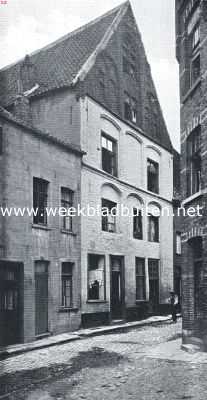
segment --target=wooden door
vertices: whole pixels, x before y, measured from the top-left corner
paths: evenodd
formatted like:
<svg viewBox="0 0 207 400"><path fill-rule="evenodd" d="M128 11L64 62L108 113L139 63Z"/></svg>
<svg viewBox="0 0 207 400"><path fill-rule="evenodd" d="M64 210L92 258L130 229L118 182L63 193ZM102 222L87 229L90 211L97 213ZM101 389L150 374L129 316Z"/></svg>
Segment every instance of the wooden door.
<svg viewBox="0 0 207 400"><path fill-rule="evenodd" d="M35 265L35 321L35 328L36 326L35 332L37 336L40 335L44 334L48 332L48 264L45 262L36 262Z"/></svg>
<svg viewBox="0 0 207 400"><path fill-rule="evenodd" d="M124 312L124 286L123 265L123 257L111 256L111 313L112 319L116 319L123 318Z"/></svg>
<svg viewBox="0 0 207 400"><path fill-rule="evenodd" d="M158 312L159 304L159 260L148 260L149 281L149 305L150 311L153 315L154 314Z"/></svg>

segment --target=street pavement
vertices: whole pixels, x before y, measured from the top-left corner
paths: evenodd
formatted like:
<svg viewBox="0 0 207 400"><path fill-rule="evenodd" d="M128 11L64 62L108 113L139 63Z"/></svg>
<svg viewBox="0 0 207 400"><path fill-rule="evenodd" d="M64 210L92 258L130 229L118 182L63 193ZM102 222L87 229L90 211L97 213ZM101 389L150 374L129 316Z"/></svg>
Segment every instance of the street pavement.
<svg viewBox="0 0 207 400"><path fill-rule="evenodd" d="M199 354L194 356L184 352L180 349L181 339L181 322L176 323L166 322L157 326L146 326L128 331L93 337L82 340L34 351L16 356L0 362L0 398L11 400L85 400L126 400L130 399L143 400L164 400L184 399L207 400L207 357Z"/></svg>

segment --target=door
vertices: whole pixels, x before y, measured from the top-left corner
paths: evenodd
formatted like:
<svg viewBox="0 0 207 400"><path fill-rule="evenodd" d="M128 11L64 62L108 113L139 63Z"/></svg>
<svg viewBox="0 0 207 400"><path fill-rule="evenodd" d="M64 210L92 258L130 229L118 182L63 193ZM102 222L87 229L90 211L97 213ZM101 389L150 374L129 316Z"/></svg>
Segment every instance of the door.
<svg viewBox="0 0 207 400"><path fill-rule="evenodd" d="M123 263L123 257L111 256L111 313L112 319L116 319L123 318L124 314L124 284Z"/></svg>
<svg viewBox="0 0 207 400"><path fill-rule="evenodd" d="M18 343L20 339L20 269L19 265L15 264L6 263L2 263L0 266L0 346L8 345Z"/></svg>
<svg viewBox="0 0 207 400"><path fill-rule="evenodd" d="M159 304L159 260L148 260L149 281L149 309L150 313L154 314L158 312Z"/></svg>
<svg viewBox="0 0 207 400"><path fill-rule="evenodd" d="M48 263L40 261L39 261L35 263L35 307L35 332L37 336L40 335L44 334L48 332Z"/></svg>

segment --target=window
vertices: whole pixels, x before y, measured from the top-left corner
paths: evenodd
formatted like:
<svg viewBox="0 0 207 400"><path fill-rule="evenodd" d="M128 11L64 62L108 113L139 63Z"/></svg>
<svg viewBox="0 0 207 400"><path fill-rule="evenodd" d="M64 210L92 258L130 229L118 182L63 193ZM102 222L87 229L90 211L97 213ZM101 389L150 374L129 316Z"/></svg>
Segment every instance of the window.
<svg viewBox="0 0 207 400"><path fill-rule="evenodd" d="M142 217L142 212L136 208L134 208L133 211L133 237L136 239L142 240L143 238L143 234Z"/></svg>
<svg viewBox="0 0 207 400"><path fill-rule="evenodd" d="M131 97L126 93L125 92L124 110L124 118L131 122L136 123L137 121L137 103L135 99Z"/></svg>
<svg viewBox="0 0 207 400"><path fill-rule="evenodd" d="M88 300L100 300L104 301L105 299L105 258L103 255L89 254L88 257Z"/></svg>
<svg viewBox="0 0 207 400"><path fill-rule="evenodd" d="M145 267L145 259L143 258L136 258L136 299L137 301L141 301L146 299L146 286Z"/></svg>
<svg viewBox="0 0 207 400"><path fill-rule="evenodd" d="M156 217L152 215L148 216L148 241L153 242L159 242L159 217Z"/></svg>
<svg viewBox="0 0 207 400"><path fill-rule="evenodd" d="M189 136L187 140L187 196L190 196L200 191L201 187L201 158L200 154L201 148L201 130L200 126L193 130L193 131Z"/></svg>
<svg viewBox="0 0 207 400"><path fill-rule="evenodd" d="M198 25L194 28L191 39L192 45L192 51L194 51L200 42L200 25Z"/></svg>
<svg viewBox="0 0 207 400"><path fill-rule="evenodd" d="M155 193L159 193L159 165L157 162L153 161L150 159L148 159L147 162L147 186L148 190Z"/></svg>
<svg viewBox="0 0 207 400"><path fill-rule="evenodd" d="M73 274L73 270L74 264L69 262L66 262L62 263L62 307L66 308L70 308L73 307L73 300L72 296L73 292L72 287L73 280L72 278Z"/></svg>
<svg viewBox="0 0 207 400"><path fill-rule="evenodd" d="M195 83L200 76L200 54L199 54L192 60L191 67L191 86Z"/></svg>
<svg viewBox="0 0 207 400"><path fill-rule="evenodd" d="M0 125L0 155L2 155L3 151L3 129Z"/></svg>
<svg viewBox="0 0 207 400"><path fill-rule="evenodd" d="M181 233L177 232L176 233L176 253L177 255L181 255Z"/></svg>
<svg viewBox="0 0 207 400"><path fill-rule="evenodd" d="M111 201L104 199L102 199L102 230L105 231L113 233L116 231L116 216L117 208L116 210L117 204Z"/></svg>
<svg viewBox="0 0 207 400"><path fill-rule="evenodd" d="M61 207L65 209L66 213L67 213L70 208L73 207L73 194L74 194L70 189L61 187ZM72 231L72 218L74 218L70 215L64 215L62 218L62 229L69 231Z"/></svg>
<svg viewBox="0 0 207 400"><path fill-rule="evenodd" d="M33 216L33 220L34 224L38 224L45 225L47 224L47 215L46 211L48 194L48 182L42 179L33 177L33 207L37 214Z"/></svg>
<svg viewBox="0 0 207 400"><path fill-rule="evenodd" d="M102 134L102 169L108 173L114 176L118 175L117 174L117 147L116 142L112 139Z"/></svg>

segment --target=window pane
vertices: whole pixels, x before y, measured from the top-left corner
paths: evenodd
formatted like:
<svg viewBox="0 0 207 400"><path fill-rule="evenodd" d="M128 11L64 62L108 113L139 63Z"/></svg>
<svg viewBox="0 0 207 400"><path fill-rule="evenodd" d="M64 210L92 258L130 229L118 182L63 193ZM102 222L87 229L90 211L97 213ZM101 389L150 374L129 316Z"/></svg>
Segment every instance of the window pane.
<svg viewBox="0 0 207 400"><path fill-rule="evenodd" d="M133 218L133 237L140 240L143 239L143 235L142 218L142 214L140 210L134 209L133 212L134 217Z"/></svg>
<svg viewBox="0 0 207 400"><path fill-rule="evenodd" d="M146 298L146 286L145 269L145 259L141 258L136 258L136 300L145 300Z"/></svg>
<svg viewBox="0 0 207 400"><path fill-rule="evenodd" d="M150 216L148 218L148 240L152 242L158 242L159 240L159 219L158 217Z"/></svg>
<svg viewBox="0 0 207 400"><path fill-rule="evenodd" d="M116 231L116 210L117 204L108 200L104 199L102 199L102 230L113 233Z"/></svg>
<svg viewBox="0 0 207 400"><path fill-rule="evenodd" d="M105 257L103 256L90 254L88 258L88 299L91 300L105 300Z"/></svg>
<svg viewBox="0 0 207 400"><path fill-rule="evenodd" d="M106 148L107 150L107 141L105 137L103 135L102 138L102 147Z"/></svg>
<svg viewBox="0 0 207 400"><path fill-rule="evenodd" d="M73 263L62 263L62 306L65 307L71 307L73 306L72 293L72 279L73 267Z"/></svg>
<svg viewBox="0 0 207 400"><path fill-rule="evenodd" d="M147 174L148 182L147 180L148 190L158 194L159 191L159 164L156 162L149 159L147 161Z"/></svg>

